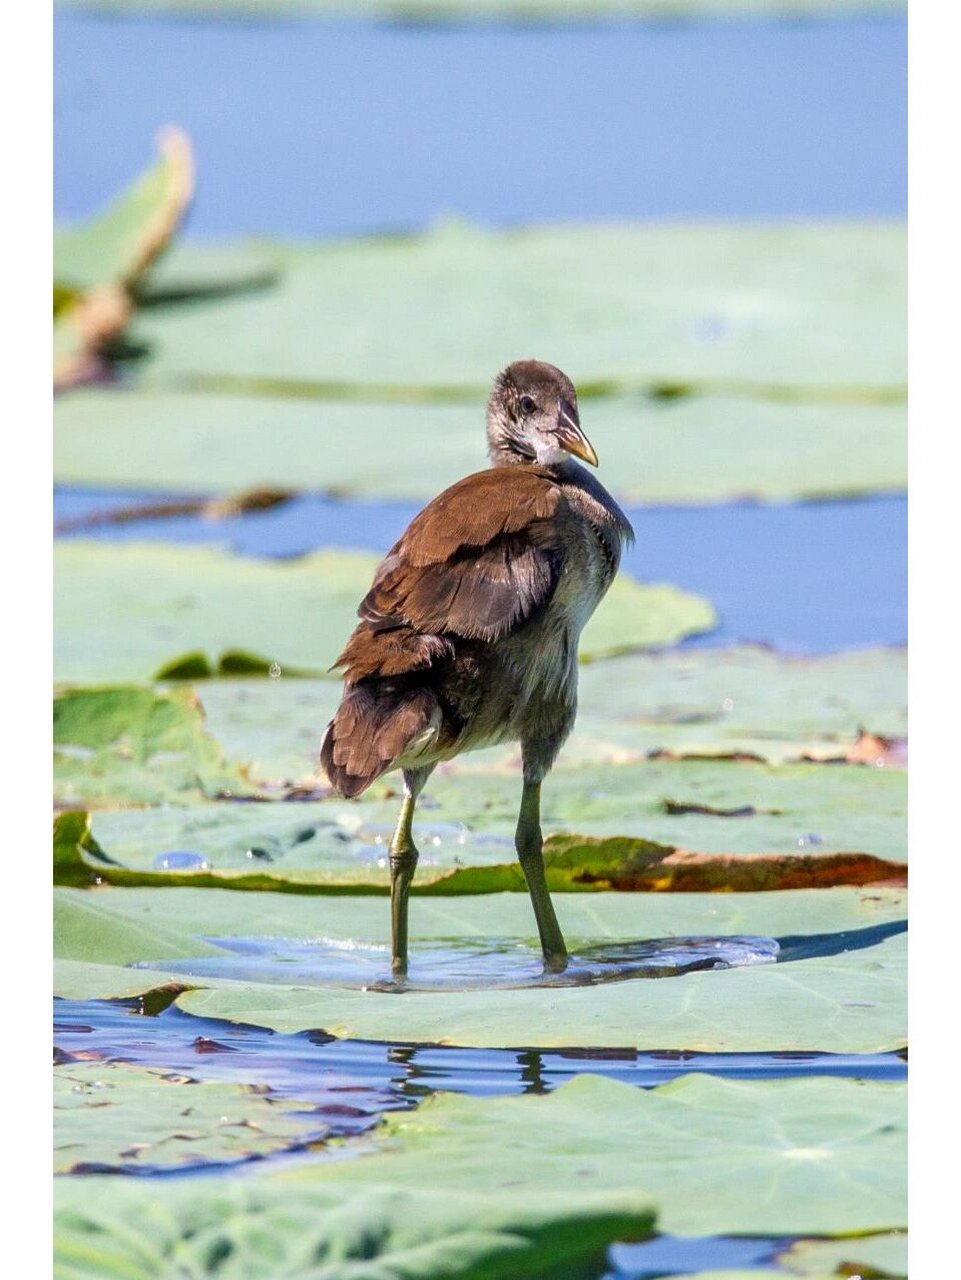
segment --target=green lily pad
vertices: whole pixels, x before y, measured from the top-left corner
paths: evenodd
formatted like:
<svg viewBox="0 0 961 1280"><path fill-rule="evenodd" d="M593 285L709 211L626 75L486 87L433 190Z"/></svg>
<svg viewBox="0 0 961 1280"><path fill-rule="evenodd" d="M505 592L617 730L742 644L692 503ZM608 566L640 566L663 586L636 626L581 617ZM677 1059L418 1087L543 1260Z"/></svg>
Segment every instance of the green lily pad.
<svg viewBox="0 0 961 1280"><path fill-rule="evenodd" d="M395 1185L427 1185L432 1170L445 1169L445 1187L469 1193L479 1180L510 1180L519 1196L529 1186L560 1184L559 1146L569 1177L576 1166L577 1185L613 1188L624 1184L645 1192L657 1207L659 1230L676 1235L829 1233L902 1224L905 1220L905 1086L846 1080L804 1079L756 1083L692 1074L649 1091L584 1075L543 1097L484 1100L454 1095L436 1095L414 1112L387 1117L379 1131L383 1151L327 1172L349 1184L383 1180Z"/></svg>
<svg viewBox="0 0 961 1280"><path fill-rule="evenodd" d="M279 665L279 673L324 672L336 657L356 621L356 609L371 580L377 558L360 552L324 551L293 561L267 562L233 555L215 547L180 547L151 543L114 544L77 540L55 546L55 678L69 683L147 680L182 657L240 650ZM710 630L717 620L709 601L666 585L641 586L621 574L581 637L581 657L594 658L634 648L660 648L689 635ZM196 671L196 659L186 672Z"/></svg>
<svg viewBox="0 0 961 1280"><path fill-rule="evenodd" d="M423 500L485 464L482 396L469 404L364 403L110 387L85 389L58 401L55 410L54 472L58 483L184 493L234 492L261 486ZM656 503L704 503L737 499L782 500L904 490L907 479L902 404L790 404L716 395L663 400L617 395L582 402L582 419L602 458L601 478L625 501ZM187 275L180 288L199 293L199 282Z"/></svg>
<svg viewBox="0 0 961 1280"><path fill-rule="evenodd" d="M305 1116L309 1104L286 1099L271 1099L243 1085L215 1082L202 1082L164 1072L116 1062L69 1062L54 1068L54 1172L71 1172L81 1168L188 1168L195 1165L240 1161L307 1144L323 1136L324 1125Z"/></svg>
<svg viewBox="0 0 961 1280"><path fill-rule="evenodd" d="M407 994L301 980L292 986L290 970L271 963L271 940L315 940L319 948L345 945L378 961L387 977L389 918L384 901L369 897L320 897L184 888L162 892L152 889L55 890L56 994L77 999L108 996L111 968L120 994L150 989L150 968L131 972L131 963L156 965L154 986L192 987L177 998L184 1011L291 1032L318 1028L342 1038L484 1046L560 1047L598 1046L715 1052L815 1051L870 1054L905 1045L905 935L852 948L850 936L838 954L653 980L631 979L590 986L554 986L536 981L513 988L423 989ZM834 935L883 928L904 918L904 891L871 887L736 894L568 895L557 899L559 921L575 954L586 947L641 938ZM525 894L500 894L478 897L417 899L411 910L412 968L439 948L455 956L496 945L519 966L536 941L532 912ZM260 941L260 954L239 953L233 940ZM146 933L140 956L136 937L141 927Z"/></svg>
<svg viewBox="0 0 961 1280"><path fill-rule="evenodd" d="M601 1273L607 1246L616 1239L642 1239L650 1234L654 1214L645 1199L630 1188L599 1192L577 1187L518 1195L481 1184L469 1196L444 1190L433 1177L428 1188L352 1184L341 1187L324 1175L291 1181L289 1173L242 1178L216 1177L178 1183L88 1176L57 1180L55 1187L55 1247L57 1280L164 1280L177 1272L197 1280L392 1280L554 1280L586 1280Z"/></svg>
<svg viewBox="0 0 961 1280"><path fill-rule="evenodd" d="M414 1111L387 1116L375 1134L369 1153L353 1160L321 1164L255 1181L254 1187L285 1186L295 1206L299 1196L327 1186L346 1198L389 1188L399 1192L436 1185L438 1168L444 1170L442 1196L459 1191L468 1213L477 1205L483 1220L485 1195L510 1195L518 1205L540 1200L570 1207L573 1199L597 1206L607 1194L622 1208L634 1197L656 1208L659 1230L678 1235L835 1233L899 1225L905 1221L905 1086L840 1079L799 1079L757 1083L692 1074L648 1091L585 1074L544 1096L493 1099L437 1094ZM202 1183L190 1189L203 1200Z"/></svg>
<svg viewBox="0 0 961 1280"><path fill-rule="evenodd" d="M907 734L905 651L886 649L793 660L759 648L742 648L624 655L614 660L585 664L579 675L579 709L574 731L558 758L557 771L581 764L621 763L661 753L677 756L751 756L774 764L805 759L842 761L856 754L863 732L898 742ZM341 689L328 681L222 681L199 689L209 729L229 757L242 763L256 780L316 785L318 733L333 715ZM472 754L455 763L472 770L518 762L515 745Z"/></svg>
<svg viewBox="0 0 961 1280"><path fill-rule="evenodd" d="M278 247L283 279L276 289L215 302L153 308L138 319L137 335L150 349L144 372L153 385L194 383L210 390L329 393L344 389L485 392L496 371L521 352L548 359L566 369L584 394L592 390L651 389L673 395L693 388L781 396L787 387L838 400L899 401L905 392L904 229L900 223L563 226L493 233L455 223L409 239L343 241L316 247ZM721 341L704 341L704 325L722 334Z"/></svg>
<svg viewBox="0 0 961 1280"><path fill-rule="evenodd" d="M122 887L185 887L301 893L388 892L387 842L389 826L358 826L354 815L333 816L329 810L273 805L270 812L219 807L121 812L97 816L97 833L111 851L105 858L99 842L88 839L79 810L59 816L55 830L54 884L81 886L105 882ZM544 850L547 885L552 892L651 891L737 891L906 882L906 864L868 854L801 849L791 853L697 853L637 837L560 835L548 836ZM526 884L509 837L473 837L463 828L443 823L417 827L417 838L425 849L412 890L418 895L526 892ZM198 861L198 867L155 869L157 859L173 850L185 850ZM80 833L71 847L62 827L71 819Z"/></svg>
<svg viewBox="0 0 961 1280"><path fill-rule="evenodd" d="M906 779L902 773L812 765L775 768L726 762L658 760L639 765L588 767L554 773L542 797L548 879L553 889L670 887L674 875L689 887L778 887L779 876L801 876L807 861L813 883L832 883L827 873L819 880L819 858L841 875L841 863L831 855L854 855L849 872L859 881L902 877L906 852ZM120 884L199 884L321 892L327 889L388 890L386 847L397 815L396 782L388 776L359 803L333 799L300 804L210 805L96 813L93 826L97 841L117 865L98 868L105 879ZM520 792L519 778L501 773L457 773L432 777L413 828L422 852L414 892L487 892L524 888L512 847ZM151 872L155 857L174 848L202 854L209 871ZM734 885L725 877L744 876Z"/></svg>
<svg viewBox="0 0 961 1280"><path fill-rule="evenodd" d="M803 1240L795 1243L777 1258L779 1265L791 1273L809 1277L824 1275L851 1277L858 1273L865 1280L904 1280L908 1274L908 1238L906 1233L900 1232L835 1240Z"/></svg>
<svg viewBox="0 0 961 1280"><path fill-rule="evenodd" d="M94 806L102 802L151 804L213 796L221 793L244 794L252 791L238 766L228 764L219 746L205 733L203 712L196 695L186 689L159 691L133 686L116 686L97 689L70 689L56 696L54 706L54 804Z"/></svg>
<svg viewBox="0 0 961 1280"><path fill-rule="evenodd" d="M593 23L605 18L665 19L723 17L765 18L782 15L795 19L807 15L827 18L864 13L904 11L904 0L470 0L354 0L150 0L149 9L154 12L215 15L219 19L229 15L241 20L259 14L269 17L385 16L405 20L477 23L499 18L522 18L525 23L585 19ZM65 7L98 12L137 12L145 7L142 0L63 0Z"/></svg>

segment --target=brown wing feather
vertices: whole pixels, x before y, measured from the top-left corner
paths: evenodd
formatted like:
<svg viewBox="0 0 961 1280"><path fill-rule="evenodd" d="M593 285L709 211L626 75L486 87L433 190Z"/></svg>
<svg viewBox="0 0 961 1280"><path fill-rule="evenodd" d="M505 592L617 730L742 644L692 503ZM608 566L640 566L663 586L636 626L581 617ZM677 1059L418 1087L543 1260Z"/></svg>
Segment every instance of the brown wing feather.
<svg viewBox="0 0 961 1280"><path fill-rule="evenodd" d="M407 626L424 635L451 635L490 641L518 626L551 597L558 575L556 515L562 496L551 478L532 469L501 469L470 475L440 495L418 515L382 563L358 613L375 631Z"/></svg>
<svg viewBox="0 0 961 1280"><path fill-rule="evenodd" d="M445 714L431 685L430 667L454 656L456 639L491 641L521 625L551 599L560 573L558 516L563 498L551 477L530 468L482 472L462 480L429 504L415 519L379 567L370 590L358 610L361 620L335 665L345 667L345 695L322 743L321 762L332 784L343 796L356 796L403 756L412 741L439 728Z"/></svg>

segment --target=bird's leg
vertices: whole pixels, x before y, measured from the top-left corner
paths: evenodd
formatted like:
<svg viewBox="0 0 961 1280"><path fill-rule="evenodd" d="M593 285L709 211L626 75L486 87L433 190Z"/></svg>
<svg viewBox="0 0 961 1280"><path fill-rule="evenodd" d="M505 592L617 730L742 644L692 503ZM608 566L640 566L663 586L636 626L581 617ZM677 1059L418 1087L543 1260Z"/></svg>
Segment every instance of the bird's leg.
<svg viewBox="0 0 961 1280"><path fill-rule="evenodd" d="M395 977L405 977L407 970L408 932L408 897L418 861L418 852L412 839L412 821L417 797L430 773L428 770L404 770L404 797L397 825L389 846L389 856L391 887L392 970Z"/></svg>
<svg viewBox="0 0 961 1280"><path fill-rule="evenodd" d="M540 780L534 781L525 777L521 804L515 839L516 850L528 887L538 927L546 969L552 972L562 972L567 966L567 950L546 884L542 849L543 841L540 823Z"/></svg>

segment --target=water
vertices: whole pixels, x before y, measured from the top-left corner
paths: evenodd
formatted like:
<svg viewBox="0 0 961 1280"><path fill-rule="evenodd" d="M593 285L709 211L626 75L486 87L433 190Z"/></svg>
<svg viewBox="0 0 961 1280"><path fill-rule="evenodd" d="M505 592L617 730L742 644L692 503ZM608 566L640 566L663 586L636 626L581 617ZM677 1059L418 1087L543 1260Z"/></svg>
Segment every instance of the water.
<svg viewBox="0 0 961 1280"><path fill-rule="evenodd" d="M210 864L201 854L189 851L170 851L156 855L151 864L154 869L164 871L203 870L208 870Z"/></svg>
<svg viewBox="0 0 961 1280"><path fill-rule="evenodd" d="M788 652L823 653L864 646L905 644L907 635L906 577L907 499L897 496L808 504L627 508L638 540L625 554L622 569L639 580L671 583L709 597L720 615L720 625L712 634L687 643L714 646L750 642L766 643ZM303 495L273 509L212 522L197 515L106 523L76 530L79 536L118 540L160 539L179 543L220 543L244 555L285 558L323 547L347 547L385 553L419 508L417 504L398 502L339 502L317 495ZM56 521L80 521L97 512L116 512L158 498L137 493L60 488L54 496Z"/></svg>
<svg viewBox="0 0 961 1280"><path fill-rule="evenodd" d="M167 19L121 19L58 13L55 62L55 216L64 220L89 215L143 167L158 127L176 121L195 139L201 177L190 228L203 236L254 233L300 237L420 226L448 212L486 223L613 218L841 216L901 215L906 205L906 22L897 16L850 21L517 27L413 28L361 23L231 23Z"/></svg>
<svg viewBox="0 0 961 1280"><path fill-rule="evenodd" d="M545 973L541 951L519 940L491 938L482 941L426 941L418 945L405 981L388 980L389 956L387 947L329 938L226 937L204 939L231 954L148 962L138 966L191 977L214 977L243 982L273 982L301 987L334 986L350 989L398 991L455 991L596 985L613 981L674 977L695 971L734 968L777 961L779 944L769 937L671 938L595 945L574 950L563 973Z"/></svg>
<svg viewBox="0 0 961 1280"><path fill-rule="evenodd" d="M690 1072L706 1072L733 1079L773 1079L815 1074L887 1080L905 1079L907 1066L899 1054L849 1055L815 1053L711 1054L603 1049L536 1050L526 1049L483 1049L334 1039L322 1031L289 1034L186 1014L172 1004L151 1016L143 1015L141 1001L54 1001L54 1042L59 1053L106 1061L121 1061L214 1081L262 1084L278 1097L299 1099L327 1110L324 1118L338 1134L364 1130L382 1111L414 1106L437 1090L480 1096L544 1093L585 1071L648 1089Z"/></svg>

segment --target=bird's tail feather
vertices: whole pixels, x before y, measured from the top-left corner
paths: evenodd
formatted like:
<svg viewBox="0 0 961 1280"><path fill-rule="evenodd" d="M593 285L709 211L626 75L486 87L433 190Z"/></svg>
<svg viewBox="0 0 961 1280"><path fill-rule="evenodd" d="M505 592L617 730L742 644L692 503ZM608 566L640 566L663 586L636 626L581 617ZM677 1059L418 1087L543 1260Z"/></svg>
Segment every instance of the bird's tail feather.
<svg viewBox="0 0 961 1280"><path fill-rule="evenodd" d="M357 797L402 757L414 741L429 731L439 710L435 696L429 688L415 687L391 680L372 680L348 687L333 719L328 726L320 751L320 762L332 786L345 798Z"/></svg>

